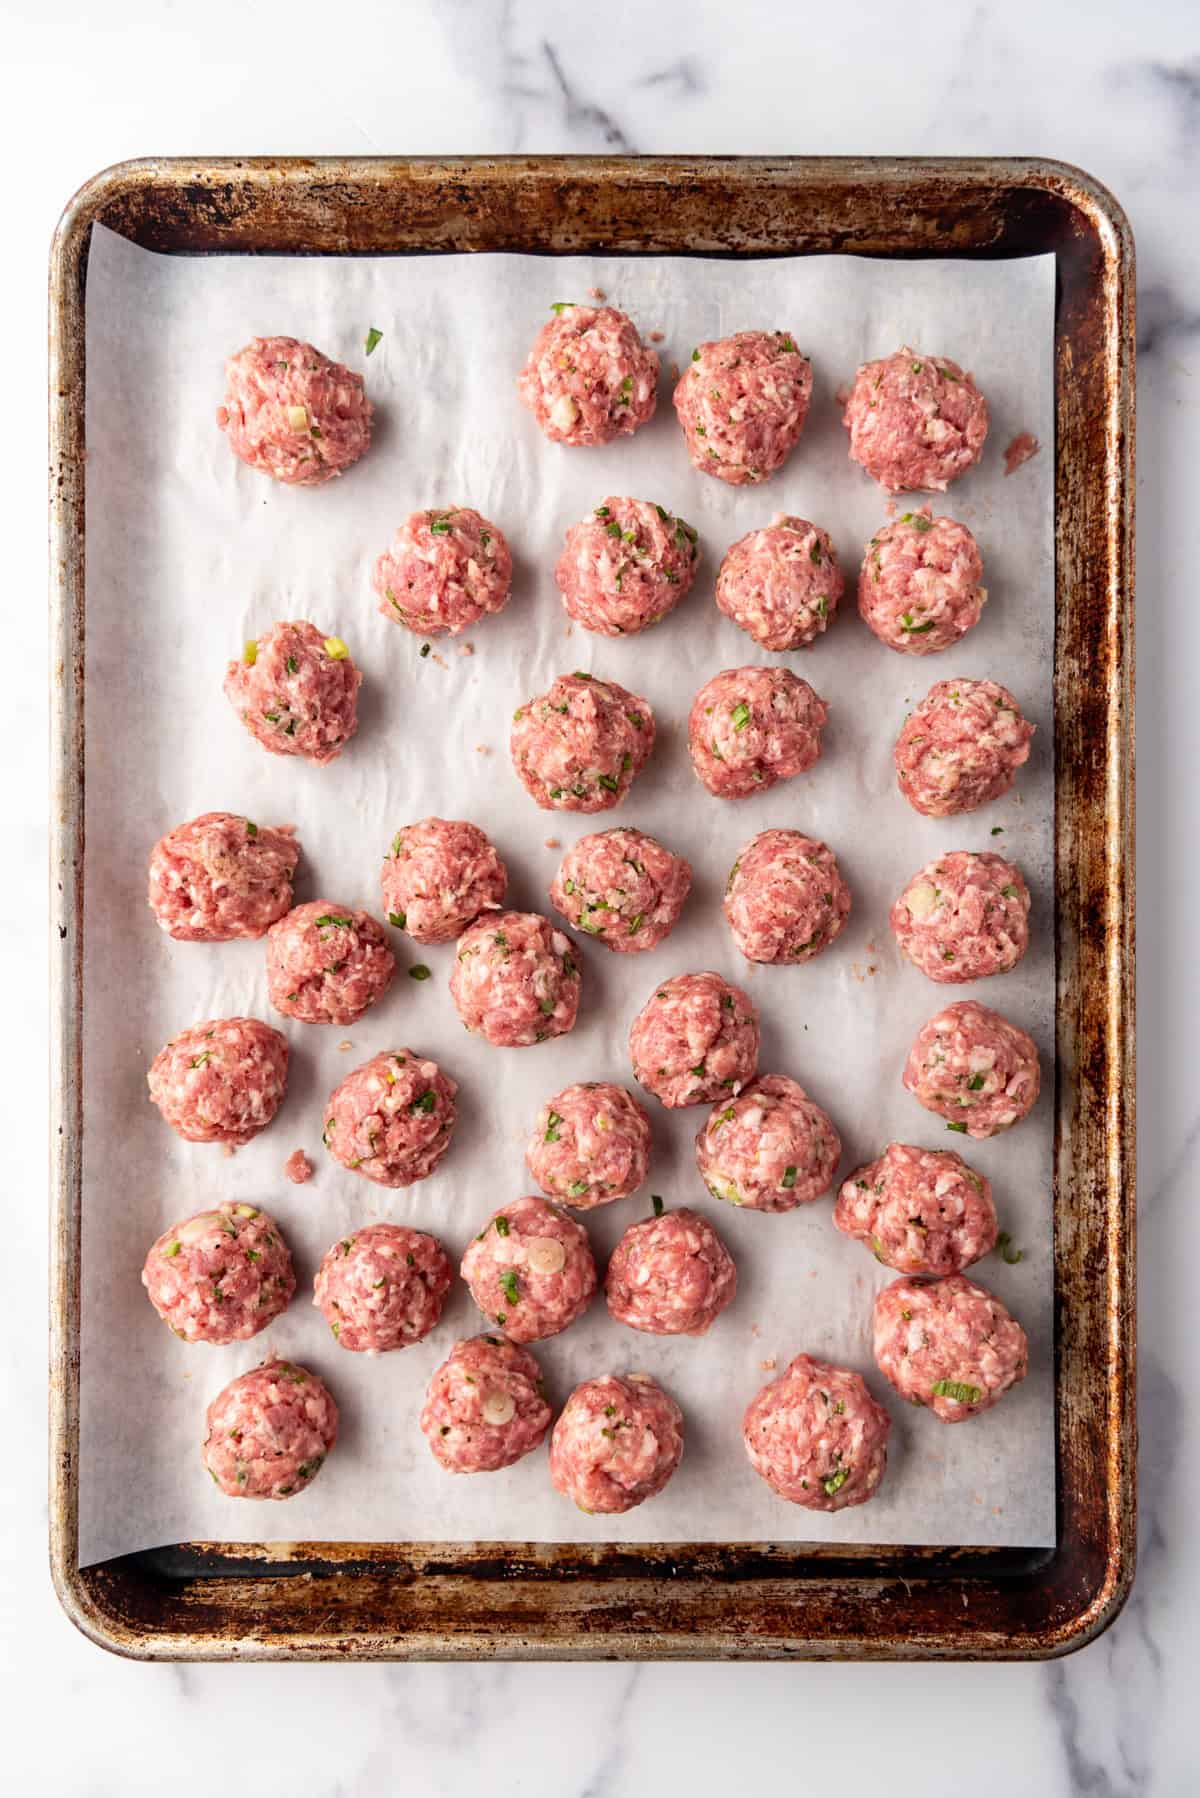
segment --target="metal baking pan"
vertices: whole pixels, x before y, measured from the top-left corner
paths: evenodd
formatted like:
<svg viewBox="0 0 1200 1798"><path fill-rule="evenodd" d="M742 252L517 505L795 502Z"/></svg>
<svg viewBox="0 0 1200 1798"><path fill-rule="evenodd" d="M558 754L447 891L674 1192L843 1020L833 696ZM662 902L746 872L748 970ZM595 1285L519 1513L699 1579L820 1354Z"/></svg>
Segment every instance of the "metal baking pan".
<svg viewBox="0 0 1200 1798"><path fill-rule="evenodd" d="M1133 652L1134 252L1128 224L1112 196L1079 169L1044 160L729 159L676 158L137 160L99 174L70 202L54 240L50 272L51 609L53 624L52 1074L51 1557L56 1588L69 1617L96 1642L130 1656L167 1659L368 1658L1020 1658L1063 1654L1095 1636L1117 1615L1132 1582L1135 1546ZM85 291L88 244L96 221L157 252L365 254L489 251L770 256L831 253L980 258L1056 253L1056 834L1055 1357L1058 1546L1036 1551L752 1543L659 1547L497 1544L188 1544L77 1569L79 1289L84 978Z"/></svg>

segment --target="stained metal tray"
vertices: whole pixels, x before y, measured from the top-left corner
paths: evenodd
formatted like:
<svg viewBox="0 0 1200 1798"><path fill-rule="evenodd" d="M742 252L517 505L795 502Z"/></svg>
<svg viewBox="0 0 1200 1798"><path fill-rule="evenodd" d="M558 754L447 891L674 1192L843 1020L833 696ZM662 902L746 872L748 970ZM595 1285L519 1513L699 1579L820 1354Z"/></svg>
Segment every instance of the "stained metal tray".
<svg viewBox="0 0 1200 1798"><path fill-rule="evenodd" d="M1135 1544L1133 662L1134 251L1128 223L1112 197L1081 170L1044 160L725 159L677 158L138 160L99 174L69 204L54 240L50 273L51 608L53 623L52 1075L51 1556L57 1591L72 1621L104 1647L143 1658L1016 1658L1059 1654L1087 1642L1116 1616L1132 1582ZM1055 1348L1058 1530L1054 1550L869 1547L769 1543L656 1547L495 1544L193 1544L77 1568L80 1239L84 984L85 294L88 242L97 221L156 252L366 254L490 251L768 256L832 253L979 258L1056 253L1056 843Z"/></svg>

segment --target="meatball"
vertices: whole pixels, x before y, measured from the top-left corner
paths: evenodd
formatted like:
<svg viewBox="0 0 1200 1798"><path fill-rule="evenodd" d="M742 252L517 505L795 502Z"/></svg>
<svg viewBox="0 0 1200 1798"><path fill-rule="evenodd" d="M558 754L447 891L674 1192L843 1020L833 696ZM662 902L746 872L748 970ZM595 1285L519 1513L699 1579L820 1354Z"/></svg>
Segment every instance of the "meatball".
<svg viewBox="0 0 1200 1798"><path fill-rule="evenodd" d="M947 517L932 519L930 508L906 513L879 529L868 544L859 577L858 604L860 615L877 638L892 650L923 656L955 644L979 621L988 595L982 583L983 564L976 540L967 527Z"/></svg>
<svg viewBox="0 0 1200 1798"><path fill-rule="evenodd" d="M762 831L741 850L727 881L723 910L738 949L751 961L789 965L810 959L829 946L843 930L851 910L851 894L840 874L834 854L825 844L788 828Z"/></svg>
<svg viewBox="0 0 1200 1798"><path fill-rule="evenodd" d="M491 1472L510 1466L543 1443L553 1414L544 1394L539 1366L529 1350L496 1336L479 1336L456 1343L450 1355L431 1377L419 1424L437 1461L451 1473Z"/></svg>
<svg viewBox="0 0 1200 1798"><path fill-rule="evenodd" d="M584 1227L539 1196L518 1198L493 1214L465 1251L460 1271L479 1310L514 1342L527 1343L560 1334L586 1310L596 1290L597 1274L591 1247Z"/></svg>
<svg viewBox="0 0 1200 1798"><path fill-rule="evenodd" d="M674 391L674 402L692 463L699 470L734 485L764 481L784 463L803 431L812 391L812 366L787 332L744 331L699 346Z"/></svg>
<svg viewBox="0 0 1200 1798"><path fill-rule="evenodd" d="M858 1169L843 1183L832 1216L838 1230L869 1245L879 1262L907 1274L939 1276L957 1272L993 1250L997 1239L997 1222L990 1181L972 1169L953 1151L933 1151L893 1141L877 1160Z"/></svg>
<svg viewBox="0 0 1200 1798"><path fill-rule="evenodd" d="M508 543L499 528L470 507L416 511L399 527L388 550L376 559L372 580L381 613L421 636L457 635L486 616L500 612L509 600L513 564Z"/></svg>
<svg viewBox="0 0 1200 1798"><path fill-rule="evenodd" d="M674 929L690 890L692 878L691 864L642 831L624 826L583 837L567 851L549 892L550 901L566 920L617 953L636 953L657 947Z"/></svg>
<svg viewBox="0 0 1200 1798"><path fill-rule="evenodd" d="M758 1011L747 995L714 971L678 975L660 984L631 1026L629 1044L635 1078L669 1109L708 1102L737 1093L756 1073L760 1036Z"/></svg>
<svg viewBox="0 0 1200 1798"><path fill-rule="evenodd" d="M717 1102L696 1138L696 1156L701 1177L715 1198L749 1209L780 1213L816 1199L829 1190L841 1153L840 1138L829 1116L809 1098L800 1084L783 1075L768 1075L756 1080L735 1098Z"/></svg>
<svg viewBox="0 0 1200 1798"><path fill-rule="evenodd" d="M452 1280L452 1267L439 1241L430 1234L387 1222L368 1225L334 1244L325 1255L314 1281L314 1299L341 1348L373 1356L409 1346L423 1339L438 1323Z"/></svg>
<svg viewBox="0 0 1200 1798"><path fill-rule="evenodd" d="M727 551L717 576L716 599L718 608L762 647L779 653L808 647L827 628L844 591L844 581L830 535L802 518L780 513L770 525L747 533Z"/></svg>
<svg viewBox="0 0 1200 1798"><path fill-rule="evenodd" d="M904 722L895 746L894 758L900 790L913 808L925 816L940 817L971 811L1001 796L1011 788L1017 769L1027 761L1035 728L1025 720L1011 692L991 680L960 679L937 682Z"/></svg>
<svg viewBox="0 0 1200 1798"><path fill-rule="evenodd" d="M674 609L693 583L698 559L697 533L690 525L653 503L611 495L580 522L570 527L554 574L568 615L587 629L609 637L638 633L661 620Z"/></svg>
<svg viewBox="0 0 1200 1798"><path fill-rule="evenodd" d="M616 1246L608 1266L605 1285L608 1308L614 1320L644 1332L659 1335L704 1335L736 1294L737 1272L731 1255L714 1228L704 1218L687 1207L661 1212L628 1228Z"/></svg>
<svg viewBox="0 0 1200 1798"><path fill-rule="evenodd" d="M382 869L382 897L389 924L406 931L419 943L438 943L454 939L483 912L501 908L507 887L507 869L487 835L473 823L430 817L397 831Z"/></svg>
<svg viewBox="0 0 1200 1798"><path fill-rule="evenodd" d="M558 302L553 308L556 316L539 330L518 380L519 397L532 413L545 436L552 441L577 446L599 446L634 432L651 418L656 408L659 359L655 351L644 344L631 320L617 309Z"/></svg>
<svg viewBox="0 0 1200 1798"><path fill-rule="evenodd" d="M292 879L301 852L290 825L276 828L259 825L240 815L212 811L176 827L156 843L150 855L148 901L160 929L177 941L216 942L259 937L292 906Z"/></svg>
<svg viewBox="0 0 1200 1798"><path fill-rule="evenodd" d="M609 1083L589 1082L566 1087L542 1106L524 1154L532 1177L547 1196L578 1209L589 1209L631 1196L646 1180L652 1145L649 1119L642 1105L625 1088Z"/></svg>
<svg viewBox="0 0 1200 1798"><path fill-rule="evenodd" d="M663 1489L679 1465L683 1452L683 1416L676 1402L647 1373L624 1376L607 1375L584 1382L573 1390L553 1430L549 1458L551 1479L556 1489L587 1514L624 1514Z"/></svg>
<svg viewBox="0 0 1200 1798"><path fill-rule="evenodd" d="M354 1022L387 991L395 972L395 959L382 927L366 913L324 899L299 905L269 929L267 941L267 980L269 1001L280 1013L304 1023L348 1025Z"/></svg>
<svg viewBox="0 0 1200 1798"><path fill-rule="evenodd" d="M959 1272L929 1283L903 1276L879 1292L874 1307L874 1354L880 1369L901 1396L914 1404L928 1406L944 1422L955 1423L987 1410L1028 1373L1028 1342L1024 1331L997 1298Z"/></svg>
<svg viewBox="0 0 1200 1798"><path fill-rule="evenodd" d="M647 701L615 683L578 672L557 678L549 690L516 709L510 741L511 754L518 777L541 809L590 813L612 809L623 798L652 751L655 738L655 718Z"/></svg>
<svg viewBox="0 0 1200 1798"><path fill-rule="evenodd" d="M319 485L339 475L365 453L371 443L372 405L365 393L363 377L292 337L255 338L226 362L226 398L217 412L217 422L238 459L286 484Z"/></svg>
<svg viewBox="0 0 1200 1798"><path fill-rule="evenodd" d="M242 658L229 663L223 690L252 736L272 754L298 756L321 766L335 759L357 730L357 694L362 678L341 638L324 636L311 622L277 622L262 638L248 640Z"/></svg>
<svg viewBox="0 0 1200 1798"><path fill-rule="evenodd" d="M692 704L688 726L688 745L695 773L716 797L733 799L768 789L778 781L802 773L815 763L821 754L820 733L828 717L828 707L807 682L784 669L749 666L720 672L701 688Z"/></svg>
<svg viewBox="0 0 1200 1798"><path fill-rule="evenodd" d="M279 1031L257 1019L238 1017L205 1021L172 1038L156 1056L147 1075L150 1097L167 1123L188 1142L221 1142L234 1147L245 1145L271 1122L286 1090L289 1053L288 1041Z"/></svg>
<svg viewBox="0 0 1200 1798"><path fill-rule="evenodd" d="M928 1021L915 1038L903 1074L903 1084L925 1108L949 1120L949 1128L977 1139L987 1138L1025 1118L1037 1100L1041 1079L1038 1052L1031 1036L995 1011L974 1001L957 1001Z"/></svg>
<svg viewBox="0 0 1200 1798"><path fill-rule="evenodd" d="M392 1188L405 1187L431 1175L447 1151L456 1120L456 1082L433 1061L405 1048L378 1054L351 1072L334 1091L326 1106L322 1141L338 1163L379 1184Z"/></svg>
<svg viewBox="0 0 1200 1798"><path fill-rule="evenodd" d="M155 1311L184 1341L223 1344L255 1336L287 1308L296 1285L291 1255L273 1218L249 1204L228 1202L172 1226L157 1239L148 1252L141 1278Z"/></svg>
<svg viewBox="0 0 1200 1798"><path fill-rule="evenodd" d="M938 858L913 877L890 911L890 925L899 945L914 965L935 982L958 984L1008 971L1019 962L1029 945L1028 917L1031 901L1024 878L1016 866L996 854L955 851Z"/></svg>
<svg viewBox="0 0 1200 1798"><path fill-rule="evenodd" d="M450 979L450 992L465 1027L497 1047L528 1046L570 1032L576 1020L583 977L570 941L546 919L534 913L504 911L479 920L462 934Z"/></svg>
<svg viewBox="0 0 1200 1798"><path fill-rule="evenodd" d="M801 1354L790 1363L783 1375L766 1385L749 1404L742 1424L746 1449L753 1468L780 1497L814 1511L833 1512L868 1501L877 1490L886 1468L890 1416L870 1394L860 1374Z"/></svg>
<svg viewBox="0 0 1200 1798"><path fill-rule="evenodd" d="M316 1476L337 1440L339 1416L334 1398L320 1377L293 1363L273 1359L230 1382L208 1407L202 1457L210 1476L226 1496L256 1499L285 1499L302 1491Z"/></svg>
<svg viewBox="0 0 1200 1798"><path fill-rule="evenodd" d="M956 363L944 357L929 357L905 347L888 358L860 365L842 418L850 438L849 456L889 492L941 491L979 460L988 429L988 406L971 377Z"/></svg>

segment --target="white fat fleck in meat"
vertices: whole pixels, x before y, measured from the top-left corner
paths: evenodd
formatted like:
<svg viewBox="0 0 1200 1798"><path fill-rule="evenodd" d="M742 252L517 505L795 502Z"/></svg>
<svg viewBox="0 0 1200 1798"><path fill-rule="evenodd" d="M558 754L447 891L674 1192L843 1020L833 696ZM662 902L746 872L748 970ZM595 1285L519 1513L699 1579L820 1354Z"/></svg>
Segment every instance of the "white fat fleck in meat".
<svg viewBox="0 0 1200 1798"><path fill-rule="evenodd" d="M877 1296L874 1312L874 1347L877 1364L896 1390L911 1403L931 1409L945 1423L959 1422L989 1409L1025 1377L1028 1367L1028 1342L1024 1331L995 1296L960 1273L930 1282L905 1277L893 1282Z"/></svg>
<svg viewBox="0 0 1200 1798"><path fill-rule="evenodd" d="M942 491L980 459L988 429L988 408L970 375L948 357L931 357L906 347L889 357L860 366L842 418L850 438L850 456L888 492Z"/></svg>
<svg viewBox="0 0 1200 1798"><path fill-rule="evenodd" d="M483 618L500 612L509 601L513 558L501 528L469 506L416 511L400 525L388 550L376 560L372 580L382 614L423 638L459 634Z"/></svg>
<svg viewBox="0 0 1200 1798"><path fill-rule="evenodd" d="M226 395L216 417L234 454L243 462L285 484L318 485L337 477L362 456L370 446L373 408L366 394L362 376L329 359L311 345L289 337L255 338L226 362Z"/></svg>
<svg viewBox="0 0 1200 1798"><path fill-rule="evenodd" d="M528 1343L561 1333L587 1308L596 1290L597 1274L589 1239L583 1227L542 1197L528 1196L510 1202L492 1215L469 1244L460 1271L474 1301L489 1322L513 1342Z"/></svg>

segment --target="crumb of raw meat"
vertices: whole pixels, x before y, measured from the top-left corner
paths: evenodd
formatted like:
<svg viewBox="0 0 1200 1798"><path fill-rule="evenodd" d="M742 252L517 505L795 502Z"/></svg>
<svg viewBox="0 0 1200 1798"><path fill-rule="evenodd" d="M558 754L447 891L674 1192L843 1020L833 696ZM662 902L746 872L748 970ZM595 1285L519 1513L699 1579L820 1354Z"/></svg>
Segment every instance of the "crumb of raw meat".
<svg viewBox="0 0 1200 1798"><path fill-rule="evenodd" d="M488 745L480 743L475 746L475 752L486 757L492 753L491 749Z"/></svg>
<svg viewBox="0 0 1200 1798"><path fill-rule="evenodd" d="M347 1051L351 1049L353 1045L350 1039L342 1039L337 1045L339 1051Z"/></svg>
<svg viewBox="0 0 1200 1798"><path fill-rule="evenodd" d="M1004 450L1005 476L1009 476L1039 452L1041 446L1037 438L1026 431L1014 437Z"/></svg>
<svg viewBox="0 0 1200 1798"><path fill-rule="evenodd" d="M835 398L839 406L844 408L848 403L852 390L850 386L842 385L835 390Z"/></svg>
<svg viewBox="0 0 1200 1798"><path fill-rule="evenodd" d="M894 499L888 499L884 508L886 516L890 519L895 518L898 508Z"/></svg>
<svg viewBox="0 0 1200 1798"><path fill-rule="evenodd" d="M314 1166L302 1149L298 1148L287 1158L283 1166L283 1172L286 1178L293 1183L299 1185L306 1183L313 1176Z"/></svg>
<svg viewBox="0 0 1200 1798"><path fill-rule="evenodd" d="M473 656L475 652L473 643L468 641L461 644L458 649L458 654L462 657L469 657Z"/></svg>
<svg viewBox="0 0 1200 1798"><path fill-rule="evenodd" d="M665 333L660 330L653 330L648 333L649 342L658 343L664 341Z"/></svg>
<svg viewBox="0 0 1200 1798"><path fill-rule="evenodd" d="M544 846L550 849L556 849L561 847L561 840L556 837L547 837L544 841Z"/></svg>
<svg viewBox="0 0 1200 1798"><path fill-rule="evenodd" d="M677 362L672 362L669 370L672 380L677 381L680 377L680 371Z"/></svg>
<svg viewBox="0 0 1200 1798"><path fill-rule="evenodd" d="M594 285L589 291L589 296L598 303L603 304L606 298L606 294L604 290Z"/></svg>
<svg viewBox="0 0 1200 1798"><path fill-rule="evenodd" d="M226 1157L232 1157L236 1152L236 1145L227 1141L223 1145L223 1152Z"/></svg>
<svg viewBox="0 0 1200 1798"><path fill-rule="evenodd" d="M756 1323L751 1326L751 1336L757 1338L761 1333L761 1327Z"/></svg>
<svg viewBox="0 0 1200 1798"><path fill-rule="evenodd" d="M448 669L449 665L443 656L438 651L432 651L430 659L434 660L442 669Z"/></svg>
<svg viewBox="0 0 1200 1798"><path fill-rule="evenodd" d="M762 1371L767 1372L775 1370L777 1366L777 1357L773 1356L760 1360L760 1367Z"/></svg>

